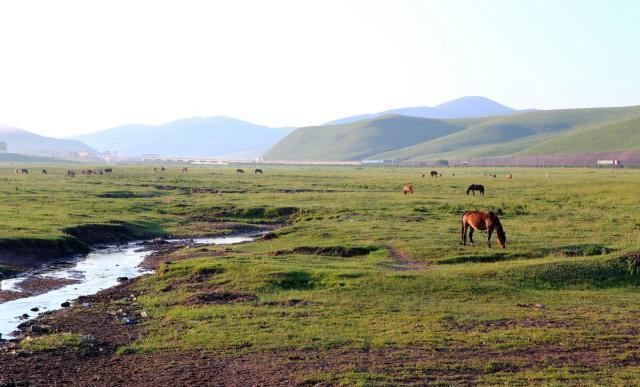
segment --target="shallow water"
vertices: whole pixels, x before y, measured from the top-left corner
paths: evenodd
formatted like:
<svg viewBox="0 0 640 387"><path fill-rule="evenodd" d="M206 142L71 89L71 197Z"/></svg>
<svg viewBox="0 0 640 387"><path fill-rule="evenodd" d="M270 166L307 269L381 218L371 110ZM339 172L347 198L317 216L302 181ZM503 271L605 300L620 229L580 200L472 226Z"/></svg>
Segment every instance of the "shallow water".
<svg viewBox="0 0 640 387"><path fill-rule="evenodd" d="M119 277L133 278L151 272L138 267L152 251L141 251L141 242L133 242L128 244L116 245L97 249L85 256L77 257L64 264L53 265L36 271L25 273L17 277L0 281L0 290L7 290L20 291L20 283L28 279L36 277L43 278L64 278L78 280L78 283L66 285L39 295L13 300L0 304L0 333L3 338L11 337L11 332L16 330L19 324L34 318L47 311L61 309L61 304L66 301L71 301L81 296L91 295L108 288L117 285ZM254 236L235 236L215 238L197 238L187 241L202 245L215 245L239 243L253 240ZM28 314L30 318L24 319L19 318L24 314ZM38 312L32 312L31 308L39 308ZM183 241L172 239L172 242Z"/></svg>

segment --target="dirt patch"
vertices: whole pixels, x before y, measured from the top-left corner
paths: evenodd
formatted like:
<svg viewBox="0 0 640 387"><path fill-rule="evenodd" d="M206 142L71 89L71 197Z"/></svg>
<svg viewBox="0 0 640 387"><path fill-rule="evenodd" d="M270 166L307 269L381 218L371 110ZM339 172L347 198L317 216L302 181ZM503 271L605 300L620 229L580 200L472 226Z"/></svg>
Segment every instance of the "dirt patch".
<svg viewBox="0 0 640 387"><path fill-rule="evenodd" d="M393 266L393 270L397 271L416 270L420 270L424 269L432 263L430 262L420 262L415 260L404 251L400 249L390 246L386 246L393 260L397 264Z"/></svg>
<svg viewBox="0 0 640 387"><path fill-rule="evenodd" d="M442 322L441 325L448 330L462 331L465 332L480 331L504 329L525 328L570 328L576 325L570 321L567 321L530 318L528 317L520 320L512 319L505 319L486 321L469 320L461 321L450 321Z"/></svg>
<svg viewBox="0 0 640 387"><path fill-rule="evenodd" d="M348 257L367 255L374 251L378 250L378 248L374 246L358 247L332 246L325 247L311 246L300 246L292 249L275 251L270 254L277 256L281 255L296 254L311 255L334 256L347 258Z"/></svg>
<svg viewBox="0 0 640 387"><path fill-rule="evenodd" d="M303 300L299 299L288 299L290 300L275 301L271 301L259 302L254 305L257 306L269 306L290 307L301 307L321 305L317 302Z"/></svg>
<svg viewBox="0 0 640 387"><path fill-rule="evenodd" d="M6 290L0 290L0 303L2 303L13 300L29 296L30 295L23 292L19 292Z"/></svg>
<svg viewBox="0 0 640 387"><path fill-rule="evenodd" d="M187 305L214 305L232 303L253 301L257 301L257 296L253 294L229 291L220 291L216 292L200 293L188 298L185 303Z"/></svg>
<svg viewBox="0 0 640 387"><path fill-rule="evenodd" d="M476 385L482 376L496 373L540 370L549 367L595 371L609 367L615 355L606 348L583 349L550 347L527 351L496 351L485 348L465 348L433 349L418 347L376 348L362 350L347 349L264 352L233 356L221 356L211 352L191 350L178 352L162 352L141 354L84 356L70 351L41 352L22 357L0 354L4 370L0 375L0 385L28 385L41 386L54 384L65 385L94 386L205 385L233 386L238 385L318 385L323 386L339 384L342 377L367 373L371 375L371 384L402 385L422 385L433 383L452 385ZM320 373L326 378L318 379Z"/></svg>
<svg viewBox="0 0 640 387"><path fill-rule="evenodd" d="M157 197L161 195L161 193L155 192L139 193L135 193L131 191L113 191L111 192L107 192L100 194L96 195L97 197L104 198L121 198L125 199L132 198L148 198Z"/></svg>
<svg viewBox="0 0 640 387"><path fill-rule="evenodd" d="M80 282L72 279L64 278L38 277L31 277L17 284L20 291L8 291L10 290L0 291L0 303L22 298L29 297L45 293L52 290L58 289L67 285L78 283Z"/></svg>
<svg viewBox="0 0 640 387"><path fill-rule="evenodd" d="M56 259L81 254L88 253L89 249L86 244L73 237L63 237L55 239L21 238L17 239L4 239L0 240L0 263L22 269L28 269Z"/></svg>
<svg viewBox="0 0 640 387"><path fill-rule="evenodd" d="M35 295L40 294L56 289L63 287L67 285L79 283L79 281L77 280L66 278L38 277L31 277L33 278L28 278L21 282L16 285L23 291L31 294L29 295Z"/></svg>
<svg viewBox="0 0 640 387"><path fill-rule="evenodd" d="M105 224L88 224L65 228L63 231L67 234L72 236L87 245L92 245L110 243L119 243L155 237L161 234L157 231L151 230L141 226L127 223L109 223Z"/></svg>

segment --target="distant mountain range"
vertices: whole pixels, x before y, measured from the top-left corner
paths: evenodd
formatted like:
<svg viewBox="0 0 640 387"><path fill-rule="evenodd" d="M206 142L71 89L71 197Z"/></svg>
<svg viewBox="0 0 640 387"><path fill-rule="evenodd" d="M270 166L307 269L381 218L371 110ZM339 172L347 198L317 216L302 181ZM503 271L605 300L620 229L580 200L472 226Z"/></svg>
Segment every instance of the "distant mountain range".
<svg viewBox="0 0 640 387"><path fill-rule="evenodd" d="M324 125L331 125L344 124L362 120L391 115L399 115L423 118L446 119L497 116L513 114L522 111L516 110L484 97L474 96L468 96L440 104L434 107L421 106L417 107L410 107L394 109L371 114L365 114L347 117L328 122Z"/></svg>
<svg viewBox="0 0 640 387"><path fill-rule="evenodd" d="M182 119L159 125L145 125L137 124L120 126L90 134L73 137L101 151L116 151L122 156L132 157L146 155L239 158L258 158L268 149L294 130L294 128L273 128L254 124L244 121L222 116L204 118L200 117Z"/></svg>
<svg viewBox="0 0 640 387"><path fill-rule="evenodd" d="M64 159L85 159L95 157L98 152L94 149L79 141L66 139L60 139L38 135L16 127L5 125L0 125L0 141L4 141L7 145L7 152L16 154L53 157Z"/></svg>
<svg viewBox="0 0 640 387"><path fill-rule="evenodd" d="M614 151L640 149L640 106L627 107L510 112L506 115L451 119L436 119L388 115L342 124L300 128L285 138L265 153L264 160L356 160L368 159L387 160L432 160L514 155Z"/></svg>
<svg viewBox="0 0 640 387"><path fill-rule="evenodd" d="M148 155L183 157L211 157L245 159L262 157L268 160L332 161L373 159L394 160L433 160L496 156L635 150L640 149L640 106L609 108L519 111L483 97L464 97L432 107L403 108L377 113L344 118L325 125L297 128L273 128L223 116L186 118L159 125L125 125L69 139L58 139L39 135L14 127L0 125L0 141L6 142L8 147L3 160L27 160L15 154L71 160L98 160L101 152L114 150L121 156L133 158Z"/></svg>

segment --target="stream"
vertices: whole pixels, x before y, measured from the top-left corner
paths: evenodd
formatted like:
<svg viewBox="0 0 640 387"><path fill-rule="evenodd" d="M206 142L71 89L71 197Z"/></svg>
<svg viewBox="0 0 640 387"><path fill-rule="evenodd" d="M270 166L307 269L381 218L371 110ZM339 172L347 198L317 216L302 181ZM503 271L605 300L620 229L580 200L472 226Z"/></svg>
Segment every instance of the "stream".
<svg viewBox="0 0 640 387"><path fill-rule="evenodd" d="M54 263L46 267L24 273L16 277L0 281L0 290L21 291L20 284L25 281L34 279L47 278L72 280L75 282L37 295L31 296L0 303L0 338L9 338L19 325L26 321L30 320L45 312L60 309L62 303L71 301L81 296L91 295L118 284L118 277L134 278L152 272L138 267L154 251L143 248L143 240L124 244L113 245L99 248L86 255L73 258L65 262ZM188 242L198 246L232 244L255 240L255 235L243 235L213 238L175 239L169 239L168 242Z"/></svg>

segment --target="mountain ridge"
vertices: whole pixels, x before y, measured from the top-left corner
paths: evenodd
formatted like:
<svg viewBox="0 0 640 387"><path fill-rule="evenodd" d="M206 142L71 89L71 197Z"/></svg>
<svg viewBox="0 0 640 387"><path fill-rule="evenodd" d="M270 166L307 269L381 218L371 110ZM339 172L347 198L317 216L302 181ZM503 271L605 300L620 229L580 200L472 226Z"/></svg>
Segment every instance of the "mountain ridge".
<svg viewBox="0 0 640 387"><path fill-rule="evenodd" d="M214 116L210 117L192 117L179 119L156 125L138 124L127 124L88 134L72 137L89 144L102 151L115 151L122 156L133 157L154 154L165 156L218 157L230 156L252 158L257 158L271 146L294 130L294 128L275 128L254 124L250 122L225 116Z"/></svg>
<svg viewBox="0 0 640 387"><path fill-rule="evenodd" d="M546 110L523 112L499 116L458 119L427 119L414 117L415 137L405 140L406 146L388 146L386 151L376 152L381 147L374 143L369 152L360 145L349 142L338 144L327 134L328 130L349 132L360 131L365 134L381 118L372 118L345 124L300 128L265 153L264 159L297 160L358 160L357 156L366 154L365 159L390 160L406 160L411 161L500 156L551 152L556 153L595 152L603 150L627 150L640 149L640 106L624 107ZM441 133L426 140L420 137L420 129L427 132L435 125L445 125L457 129ZM402 124L396 116L385 116L387 121L391 118L397 122L387 124L387 136L391 137ZM316 150L308 150L308 132L314 132L316 148L323 149L320 156ZM294 153L287 153L288 149L296 149ZM352 148L358 149L359 154L352 152ZM352 133L350 138L357 138L357 134Z"/></svg>
<svg viewBox="0 0 640 387"><path fill-rule="evenodd" d="M396 114L422 118L447 119L483 117L513 114L521 111L506 106L488 98L480 96L465 96L439 104L433 107L425 106L417 106L392 109L370 114L363 114L345 117L327 122L325 125L329 125L344 124L357 121L364 119L370 119L390 114Z"/></svg>
<svg viewBox="0 0 640 387"><path fill-rule="evenodd" d="M67 159L72 159L81 158L80 154L87 154L87 156L96 157L98 153L97 150L77 140L71 139L61 139L39 135L11 125L0 124L0 141L7 142L7 152L25 155L52 157Z"/></svg>

